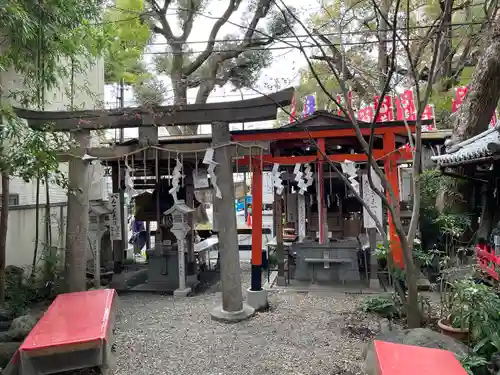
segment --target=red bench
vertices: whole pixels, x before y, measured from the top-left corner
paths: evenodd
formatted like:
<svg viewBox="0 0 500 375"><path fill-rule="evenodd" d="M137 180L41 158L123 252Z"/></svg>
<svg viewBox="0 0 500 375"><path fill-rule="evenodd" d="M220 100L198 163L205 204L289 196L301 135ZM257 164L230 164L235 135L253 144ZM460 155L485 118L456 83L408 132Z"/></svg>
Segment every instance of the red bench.
<svg viewBox="0 0 500 375"><path fill-rule="evenodd" d="M104 289L58 295L49 308L24 341L5 370L5 374L12 375L42 375L93 367L99 367L103 373L113 365L114 361L111 348L113 341L113 329L117 306L117 296L114 289Z"/></svg>
<svg viewBox="0 0 500 375"><path fill-rule="evenodd" d="M461 365L453 353L445 350L428 348L398 344L380 341L374 341L375 355L378 371L378 375L467 375L466 371Z"/></svg>

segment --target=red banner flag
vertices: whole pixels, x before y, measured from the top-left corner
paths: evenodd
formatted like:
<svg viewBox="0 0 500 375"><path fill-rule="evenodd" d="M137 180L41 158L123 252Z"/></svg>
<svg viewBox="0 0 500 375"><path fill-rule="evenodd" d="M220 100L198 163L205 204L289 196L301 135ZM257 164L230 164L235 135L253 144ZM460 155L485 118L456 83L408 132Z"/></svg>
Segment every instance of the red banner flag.
<svg viewBox="0 0 500 375"><path fill-rule="evenodd" d="M393 121L394 119L394 115L393 110L394 110L391 96L385 96L380 106L380 109L378 115L376 119L376 122L384 122ZM375 96L374 99L374 109L375 113L377 108L380 97L381 96Z"/></svg>
<svg viewBox="0 0 500 375"><path fill-rule="evenodd" d="M490 121L490 125L491 127L495 127L498 120L497 111L495 110L492 117Z"/></svg>
<svg viewBox="0 0 500 375"><path fill-rule="evenodd" d="M337 95L337 102L341 105L343 106L345 111L348 112L348 108L345 104L345 101L343 95L339 95L341 94ZM349 102L352 107L352 91L348 91L347 96ZM344 116L344 115L343 111L342 111L339 106L338 111L338 116Z"/></svg>
<svg viewBox="0 0 500 375"><path fill-rule="evenodd" d="M463 101L468 91L468 87L464 86L460 87L457 87L456 90L455 98L452 102L452 112L456 112Z"/></svg>
<svg viewBox="0 0 500 375"><path fill-rule="evenodd" d="M405 120L412 121L416 121L416 109L414 101L413 90L405 90L400 96L396 98L397 120L401 121Z"/></svg>
<svg viewBox="0 0 500 375"><path fill-rule="evenodd" d="M292 98L291 106L290 111L290 117L289 122L292 123L296 120L297 108L296 98L295 93Z"/></svg>
<svg viewBox="0 0 500 375"><path fill-rule="evenodd" d="M360 121L372 123L374 115L373 107L371 106L367 106L360 109L357 114L357 117Z"/></svg>
<svg viewBox="0 0 500 375"><path fill-rule="evenodd" d="M434 107L431 105L427 105L424 109L421 118L423 120L435 119L434 112ZM422 127L422 131L431 131L435 130L435 122L432 123L434 124L427 125L423 125Z"/></svg>

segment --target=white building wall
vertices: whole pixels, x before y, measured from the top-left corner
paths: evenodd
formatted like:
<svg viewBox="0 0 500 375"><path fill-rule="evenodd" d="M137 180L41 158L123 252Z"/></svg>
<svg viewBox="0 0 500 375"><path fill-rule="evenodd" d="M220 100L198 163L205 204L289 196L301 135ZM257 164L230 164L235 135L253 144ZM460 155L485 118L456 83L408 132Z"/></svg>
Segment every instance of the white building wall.
<svg viewBox="0 0 500 375"><path fill-rule="evenodd" d="M75 74L74 85L75 95L73 99L73 106L79 109L97 109L102 108L102 104L104 100L104 61L100 58L95 65L89 67L88 71ZM71 80L67 79L59 87L46 93L45 110L52 111L61 111L70 109L71 105ZM36 181L32 181L27 183L19 178L15 177L11 179L10 190L10 194L17 194L19 197L19 205L31 205L36 203ZM103 167L96 162L91 168L91 183L89 197L92 200L104 199L108 198L103 193L106 189L102 188L106 183L103 178ZM0 75L0 81L5 87L14 89L22 87L22 80L15 72L7 72ZM66 190L54 184L50 184L49 189L51 203L59 203L67 201L67 194ZM40 184L40 204L46 203L46 185ZM61 163L60 170L67 175L68 167L68 163ZM94 134L91 143L94 146L98 144L98 135Z"/></svg>

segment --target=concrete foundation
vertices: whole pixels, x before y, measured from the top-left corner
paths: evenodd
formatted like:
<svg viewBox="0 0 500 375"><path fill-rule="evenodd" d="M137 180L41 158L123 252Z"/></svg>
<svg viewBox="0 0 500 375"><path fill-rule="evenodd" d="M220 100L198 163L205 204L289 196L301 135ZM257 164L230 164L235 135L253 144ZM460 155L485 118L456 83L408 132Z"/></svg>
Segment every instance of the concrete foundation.
<svg viewBox="0 0 500 375"><path fill-rule="evenodd" d="M187 275L186 278L186 282L188 285L192 285L197 283L198 281L198 275L194 274L192 275Z"/></svg>
<svg viewBox="0 0 500 375"><path fill-rule="evenodd" d="M192 291L191 288L187 287L183 289L175 289L173 293L175 297L187 297L191 292Z"/></svg>
<svg viewBox="0 0 500 375"><path fill-rule="evenodd" d="M213 320L228 323L235 323L243 321L248 319L254 315L255 309L244 302L242 310L234 312L230 312L223 310L222 305L217 306L210 311L210 314Z"/></svg>
<svg viewBox="0 0 500 375"><path fill-rule="evenodd" d="M279 286L286 286L287 284L287 280L285 276L277 276L276 281L276 285Z"/></svg>
<svg viewBox="0 0 500 375"><path fill-rule="evenodd" d="M369 288L372 289L379 289L381 288L379 279L377 278L371 278L369 281Z"/></svg>
<svg viewBox="0 0 500 375"><path fill-rule="evenodd" d="M248 289L247 297L247 301L248 305L255 309L255 311L260 311L264 310L268 308L268 294L267 290L263 289L259 291L253 291L250 289Z"/></svg>

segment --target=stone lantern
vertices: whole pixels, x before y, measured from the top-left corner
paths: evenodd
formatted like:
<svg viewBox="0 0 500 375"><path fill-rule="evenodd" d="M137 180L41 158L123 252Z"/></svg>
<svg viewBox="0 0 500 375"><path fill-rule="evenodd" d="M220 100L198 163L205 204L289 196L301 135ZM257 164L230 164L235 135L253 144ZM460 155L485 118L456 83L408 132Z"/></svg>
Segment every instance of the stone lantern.
<svg viewBox="0 0 500 375"><path fill-rule="evenodd" d="M172 226L170 230L177 240L178 254L178 264L179 284L178 288L174 292L174 296L186 296L191 292L191 288L186 286L185 252L185 238L190 229L191 229L188 224L188 214L193 212L194 210L185 204L184 200L177 200L171 208L164 212L165 216L171 215Z"/></svg>

